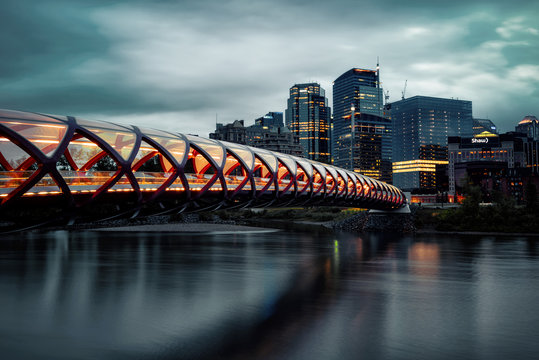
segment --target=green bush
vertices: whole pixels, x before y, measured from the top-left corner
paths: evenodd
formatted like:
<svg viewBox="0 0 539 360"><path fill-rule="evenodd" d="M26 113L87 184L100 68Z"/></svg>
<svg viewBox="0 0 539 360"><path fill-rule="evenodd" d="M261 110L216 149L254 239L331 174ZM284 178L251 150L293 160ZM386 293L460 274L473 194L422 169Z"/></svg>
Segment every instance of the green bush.
<svg viewBox="0 0 539 360"><path fill-rule="evenodd" d="M436 229L442 231L471 231L494 232L526 232L535 233L539 232L539 218L538 214L534 212L530 212L528 208L519 208L515 206L515 202L511 199L501 199L501 200L492 206L479 206L479 204L464 204L460 207L443 211L437 217L435 225Z"/></svg>

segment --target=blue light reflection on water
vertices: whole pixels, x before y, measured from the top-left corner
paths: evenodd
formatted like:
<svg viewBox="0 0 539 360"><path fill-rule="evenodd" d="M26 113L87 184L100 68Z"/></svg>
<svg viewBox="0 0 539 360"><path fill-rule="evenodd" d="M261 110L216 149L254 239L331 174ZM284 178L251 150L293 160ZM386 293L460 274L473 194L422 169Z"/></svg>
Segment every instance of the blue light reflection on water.
<svg viewBox="0 0 539 360"><path fill-rule="evenodd" d="M32 233L0 240L0 351L9 358L105 359L132 358L221 358L354 359L358 357L388 359L467 358L535 358L539 350L534 334L539 318L539 261L536 242L524 238L420 237L385 235L310 234L294 232L219 234L59 232Z"/></svg>

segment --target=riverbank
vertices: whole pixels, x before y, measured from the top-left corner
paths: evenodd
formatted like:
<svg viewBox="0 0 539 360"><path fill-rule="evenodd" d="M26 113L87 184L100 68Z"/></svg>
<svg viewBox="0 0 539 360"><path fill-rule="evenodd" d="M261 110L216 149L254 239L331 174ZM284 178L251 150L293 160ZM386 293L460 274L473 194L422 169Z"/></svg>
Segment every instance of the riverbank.
<svg viewBox="0 0 539 360"><path fill-rule="evenodd" d="M505 204L496 204L489 206L471 206L468 204L464 204L457 208L447 209L434 209L418 208L414 215L414 221L418 233L461 234L482 234L539 236L539 212L535 209L523 207L517 207Z"/></svg>
<svg viewBox="0 0 539 360"><path fill-rule="evenodd" d="M318 232L331 232L336 221L348 218L352 214L357 213L358 209L346 209L334 207L324 207L320 208L295 208L224 210L166 215L157 215L132 218L122 218L93 221L79 221L71 224L61 225L51 225L17 230L21 231L43 231L66 230L72 231L147 232L209 233L264 232L283 230ZM11 232L18 232L14 228Z"/></svg>
<svg viewBox="0 0 539 360"><path fill-rule="evenodd" d="M174 223L152 224L125 226L96 228L94 231L113 232L163 232L186 233L201 233L218 234L243 232L260 233L275 232L279 229L230 224L223 224L215 223L202 222L198 223Z"/></svg>
<svg viewBox="0 0 539 360"><path fill-rule="evenodd" d="M532 233L510 232L496 232L474 231L441 231L430 228L431 229L420 229L416 230L415 235L458 235L481 236L500 236L523 237L530 237L539 238L539 233Z"/></svg>
<svg viewBox="0 0 539 360"><path fill-rule="evenodd" d="M168 216L161 216L131 219L120 219L94 223L82 223L70 226L71 230L124 231L134 232L141 231L184 232L202 233L220 231L228 232L245 231L268 231L272 229L326 233L336 231L358 233L373 231L380 232L414 233L415 229L413 222L413 217L409 214L401 214L389 215L381 213L371 213L361 209L339 208L335 207L329 208L319 208L250 209L238 210L222 210L210 212L185 213Z"/></svg>
<svg viewBox="0 0 539 360"><path fill-rule="evenodd" d="M539 236L539 226L533 227L536 222L534 213L527 213L525 209L506 209L498 207L481 208L470 215L470 210L463 206L454 209L440 208L424 208L410 205L411 214L397 214L371 213L361 209L330 207L225 210L144 217L129 219L117 219L93 222L84 222L63 226L47 227L46 230L71 230L145 232L209 233L222 232L227 233L260 231L264 232L282 230L313 232L348 232L352 233L381 232L452 235L476 235ZM521 226L523 220L528 222L525 226ZM496 213L503 210L503 216Z"/></svg>
<svg viewBox="0 0 539 360"><path fill-rule="evenodd" d="M163 232L186 233L200 234L205 233L209 234L230 233L230 234L244 232L259 233L276 232L281 230L313 232L319 233L338 232L346 232L359 234L366 232L378 232L373 230L361 231L354 229L346 229L341 227L337 227L331 222L292 221L280 220L265 221L264 224L253 221L247 223L251 225L228 224L210 223L206 222L188 223L172 223L141 225L132 225L105 227L98 227L89 225L65 228L46 228L47 231L54 230L76 230L114 232ZM481 236L504 236L527 237L539 238L539 233L505 232L465 231L442 231L431 228L421 228L409 233L420 236L427 235L458 235ZM34 231L37 229L32 229L28 231ZM39 229L40 232L45 229Z"/></svg>

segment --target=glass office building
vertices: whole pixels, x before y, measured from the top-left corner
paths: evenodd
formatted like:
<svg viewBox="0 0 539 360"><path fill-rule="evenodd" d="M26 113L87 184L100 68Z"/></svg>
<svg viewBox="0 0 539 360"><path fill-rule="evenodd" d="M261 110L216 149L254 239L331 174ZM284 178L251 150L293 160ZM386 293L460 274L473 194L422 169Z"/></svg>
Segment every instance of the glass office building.
<svg viewBox="0 0 539 360"><path fill-rule="evenodd" d="M337 166L358 172L368 174L373 177L391 182L391 161L392 157L391 136L391 121L384 117L383 100L383 91L380 86L378 70L373 70L354 68L344 73L335 80L333 86L333 129L332 136L333 162Z"/></svg>
<svg viewBox="0 0 539 360"><path fill-rule="evenodd" d="M447 145L449 136L473 137L472 101L420 96L416 96L391 103L391 115L394 133L393 140L393 183L405 189L415 189L423 187L421 180L425 167L425 160L431 165L441 165L440 161L447 163ZM420 160L417 167L408 167L403 172L402 164ZM437 187L431 181L428 188ZM425 151L425 149L436 149L436 151ZM399 171L395 172L396 166L399 167Z"/></svg>
<svg viewBox="0 0 539 360"><path fill-rule="evenodd" d="M291 131L299 136L300 143L304 150L304 157L314 160L326 163L330 163L330 123L331 111L327 104L327 99L325 96L325 90L321 88L318 83L306 83L304 84L296 84L290 88L290 96L288 100L288 106L285 113L286 117L286 125Z"/></svg>

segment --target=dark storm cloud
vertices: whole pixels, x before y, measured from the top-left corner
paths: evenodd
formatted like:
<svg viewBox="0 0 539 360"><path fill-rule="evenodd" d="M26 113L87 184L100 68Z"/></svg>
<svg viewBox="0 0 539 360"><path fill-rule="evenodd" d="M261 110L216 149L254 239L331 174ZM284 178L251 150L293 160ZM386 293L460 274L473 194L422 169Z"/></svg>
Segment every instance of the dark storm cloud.
<svg viewBox="0 0 539 360"><path fill-rule="evenodd" d="M23 109L29 103L41 111L49 113L62 109L67 114L72 115L81 114L102 113L114 115L133 113L162 112L166 107L164 102L128 89L117 88L107 88L100 86L79 85L70 87L52 88L42 88L28 89L25 93L24 98L17 94L13 95L6 94L1 101L11 104L12 108ZM184 94L184 99L188 99L188 105L179 104L173 108L179 110L194 110L204 108L204 103L195 98L191 98L189 94Z"/></svg>
<svg viewBox="0 0 539 360"><path fill-rule="evenodd" d="M465 98L473 101L475 116L489 116L506 131L527 112L538 114L537 95L539 80L537 19L539 4L531 1L494 2L488 1L456 1L440 3L429 1L261 1L77 1L57 0L53 1L3 1L0 13L0 107L57 113L66 113L152 124L158 119L162 125L206 135L213 128L216 112L224 123L240 117L250 121L268 111L284 111L289 87L296 83L314 80L322 83L331 101L331 81L352 66L374 68L377 56L381 57L383 86L391 95L391 100L398 100L406 78L408 82L407 95L424 95Z"/></svg>
<svg viewBox="0 0 539 360"><path fill-rule="evenodd" d="M0 41L2 45L2 56L0 56L0 75L2 79L23 79L44 71L54 70L70 64L78 58L97 55L106 51L109 43L105 37L96 33L96 27L94 23L86 18L84 8L73 6L72 2L65 2L59 1L47 2L16 0L18 1L2 1L0 16Z"/></svg>

